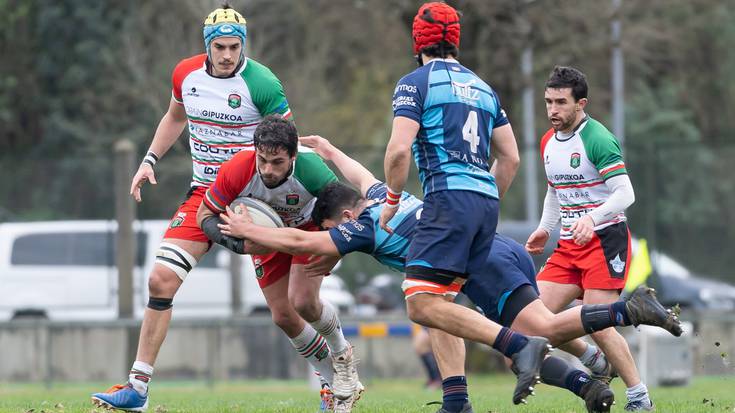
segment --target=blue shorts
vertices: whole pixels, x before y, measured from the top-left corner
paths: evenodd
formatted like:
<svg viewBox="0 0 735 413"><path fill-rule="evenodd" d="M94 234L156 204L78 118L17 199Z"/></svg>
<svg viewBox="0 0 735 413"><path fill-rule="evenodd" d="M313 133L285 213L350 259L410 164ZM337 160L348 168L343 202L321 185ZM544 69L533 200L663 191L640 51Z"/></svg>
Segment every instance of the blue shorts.
<svg viewBox="0 0 735 413"><path fill-rule="evenodd" d="M406 278L425 281L447 286L457 277L466 278L471 273L480 273L490 252L497 225L499 204L497 199L472 191L449 190L430 193L425 197L423 209L406 256Z"/></svg>
<svg viewBox="0 0 735 413"><path fill-rule="evenodd" d="M477 306L481 308L486 317L498 323L509 327L515 317L525 306L538 297L538 289L535 279L535 268L532 259L521 245L499 233L495 238L490 254L486 258L485 268L480 272L470 274L468 280L462 287L462 291ZM519 296L512 293L525 285L530 285L534 291L529 291ZM519 302L512 303L513 298ZM509 313L503 311L510 308Z"/></svg>

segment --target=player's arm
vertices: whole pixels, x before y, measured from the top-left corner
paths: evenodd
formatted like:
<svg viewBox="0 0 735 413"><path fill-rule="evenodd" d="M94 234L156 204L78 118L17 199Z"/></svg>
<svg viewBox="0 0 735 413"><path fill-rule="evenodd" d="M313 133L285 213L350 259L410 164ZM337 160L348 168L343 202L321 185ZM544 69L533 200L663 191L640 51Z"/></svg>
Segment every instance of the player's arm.
<svg viewBox="0 0 735 413"><path fill-rule="evenodd" d="M236 238L244 238L270 249L293 255L305 255L310 254L314 255L341 256L328 231L305 231L294 228L271 228L255 225L246 210L241 213L236 213L227 206L227 212L220 215L223 222L218 227L224 235Z"/></svg>
<svg viewBox="0 0 735 413"><path fill-rule="evenodd" d="M584 215L573 224L571 229L575 243L583 245L590 241L593 235L595 226L609 219L615 215L623 211L634 202L635 198L632 185L628 177L619 144L612 134L604 134L593 140L583 141L589 158L597 168L610 193L609 197L603 204Z"/></svg>
<svg viewBox="0 0 735 413"><path fill-rule="evenodd" d="M346 179L353 185L359 188L361 194L364 196L370 187L379 182L371 172L361 164L347 155L324 138L319 136L310 136L300 137L299 140L301 144L312 149L318 155L323 159L332 162Z"/></svg>
<svg viewBox="0 0 735 413"><path fill-rule="evenodd" d="M560 219L560 206L555 188L548 184L543 207L543 211L538 228L530 235L525 246L527 252L536 255L543 253L544 247L556 225Z"/></svg>
<svg viewBox="0 0 735 413"><path fill-rule="evenodd" d="M502 198L510 186L515 176L520 163L520 159L516 140L512 128L510 124L506 124L493 129L492 140L492 154L495 160L490 172L494 175L500 199Z"/></svg>
<svg viewBox="0 0 735 413"><path fill-rule="evenodd" d="M635 196L632 184L627 174L622 174L610 178L605 181L606 186L610 192L610 196L603 204L589 212L588 214L593 221L593 225L597 225L612 218L614 216L620 213L633 204L635 200Z"/></svg>
<svg viewBox="0 0 735 413"><path fill-rule="evenodd" d="M420 124L415 120L402 116L395 116L394 118L391 137L387 147L384 162L384 169L387 189L386 198L386 206L382 209L379 221L380 227L387 232L392 234L392 230L388 225L388 223L396 213L399 205L401 195L407 179L410 165L410 160L411 146L420 128Z"/></svg>
<svg viewBox="0 0 735 413"><path fill-rule="evenodd" d="M160 121L151 144L145 157L134 177L131 184L130 193L139 203L142 200L140 190L144 183L148 181L155 185L156 183L153 166L170 148L178 138L186 125L187 121L187 116L183 105L179 103L172 97L170 101L169 108Z"/></svg>
<svg viewBox="0 0 735 413"><path fill-rule="evenodd" d="M228 236L222 233L217 225L222 223L222 221L219 217L202 202L197 211L197 223L208 238L213 242L223 246L236 253L241 254L254 253L246 248L244 240Z"/></svg>
<svg viewBox="0 0 735 413"><path fill-rule="evenodd" d="M177 102L172 98L169 104L169 108L160 121L151 144L149 150L161 157L167 152L176 141L181 134L187 123L187 117L184 105Z"/></svg>
<svg viewBox="0 0 735 413"><path fill-rule="evenodd" d="M401 193L405 185L407 179L410 166L411 147L420 127L419 123L412 119L401 116L396 116L393 121L391 137L387 146L384 161L384 169L386 180L386 184L391 191L397 194Z"/></svg>

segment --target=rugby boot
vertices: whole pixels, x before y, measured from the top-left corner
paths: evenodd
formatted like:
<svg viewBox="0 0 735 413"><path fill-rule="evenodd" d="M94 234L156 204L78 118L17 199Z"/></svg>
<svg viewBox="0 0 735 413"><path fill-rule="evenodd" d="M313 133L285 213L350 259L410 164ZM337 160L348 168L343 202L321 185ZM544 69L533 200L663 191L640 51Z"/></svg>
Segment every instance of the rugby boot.
<svg viewBox="0 0 735 413"><path fill-rule="evenodd" d="M356 389L352 396L346 399L340 399L334 398L333 401L334 408L333 413L350 413L358 401L361 397L364 391L364 387L361 382L357 381Z"/></svg>
<svg viewBox="0 0 735 413"><path fill-rule="evenodd" d="M614 394L610 388L605 382L598 380L592 380L583 386L580 392L580 396L584 399L588 413L605 413L610 412L611 407L614 403Z"/></svg>
<svg viewBox="0 0 735 413"><path fill-rule="evenodd" d="M462 408L458 413L474 413L471 403L469 402L470 401L466 402ZM452 413L442 407L443 408L438 409L436 413Z"/></svg>
<svg viewBox="0 0 735 413"><path fill-rule="evenodd" d="M644 286L639 286L630 296L626 301L625 307L629 318L633 325L637 326L642 324L660 327L668 331L673 335L678 337L682 334L682 330L680 322L677 316L670 310L666 310L657 299L655 293L654 289Z"/></svg>
<svg viewBox="0 0 735 413"><path fill-rule="evenodd" d="M528 343L518 352L512 355L512 370L517 374L517 383L513 395L513 404L527 403L526 398L530 395L534 394L534 386L540 382L540 371L542 363L545 357L552 348L547 338L533 336L528 338Z"/></svg>
<svg viewBox="0 0 735 413"><path fill-rule="evenodd" d="M331 389L328 384L324 383L321 388L320 393L321 402L320 405L320 412L324 413L329 412L334 412L334 397Z"/></svg>
<svg viewBox="0 0 735 413"><path fill-rule="evenodd" d="M624 410L632 412L644 412L655 411L655 407L652 401L648 400L648 401L642 400L644 401L639 400L635 401L629 401L625 406Z"/></svg>
<svg viewBox="0 0 735 413"><path fill-rule="evenodd" d="M357 393L362 393L359 389L362 385L360 384L356 366L358 362L357 358L353 356L353 347L349 345L341 354L332 354L332 359L334 371L334 376L332 384L332 391L336 399L345 400L351 398Z"/></svg>
<svg viewBox="0 0 735 413"><path fill-rule="evenodd" d="M123 385L114 385L105 392L95 393L91 396L92 401L95 406L104 408L110 410L114 409L132 412L145 412L148 406L148 394L140 395L129 382Z"/></svg>

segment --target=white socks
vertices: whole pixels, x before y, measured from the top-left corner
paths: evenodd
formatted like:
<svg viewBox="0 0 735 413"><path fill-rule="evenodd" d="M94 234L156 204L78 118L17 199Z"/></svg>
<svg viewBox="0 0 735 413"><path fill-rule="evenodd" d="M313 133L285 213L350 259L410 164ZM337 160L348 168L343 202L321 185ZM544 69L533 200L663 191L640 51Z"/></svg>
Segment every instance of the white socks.
<svg viewBox="0 0 735 413"><path fill-rule="evenodd" d="M321 299L322 307L322 312L319 320L310 323L311 326L325 338L333 355L341 354L346 350L349 344L345 339L343 334L339 320L337 316L337 312L331 304Z"/></svg>
<svg viewBox="0 0 735 413"><path fill-rule="evenodd" d="M647 386L642 382L632 387L626 389L626 394L628 401L641 401L645 402L647 401L650 405L650 400L648 394Z"/></svg>
<svg viewBox="0 0 735 413"><path fill-rule="evenodd" d="M129 381L133 387L139 394L144 395L147 393L148 385L154 370L153 366L141 361L136 360L133 365L129 375Z"/></svg>
<svg viewBox="0 0 735 413"><path fill-rule="evenodd" d="M314 368L320 375L325 380L331 385L334 373L329 348L325 339L309 324L305 324L304 330L297 336L289 339L295 348Z"/></svg>

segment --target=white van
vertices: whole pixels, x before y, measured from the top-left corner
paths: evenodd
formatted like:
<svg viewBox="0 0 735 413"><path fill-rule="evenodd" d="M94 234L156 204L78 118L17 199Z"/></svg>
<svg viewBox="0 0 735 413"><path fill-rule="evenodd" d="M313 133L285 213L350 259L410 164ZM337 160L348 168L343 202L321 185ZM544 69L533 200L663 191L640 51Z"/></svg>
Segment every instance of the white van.
<svg viewBox="0 0 735 413"><path fill-rule="evenodd" d="M109 320L117 317L117 297L118 279L115 264L115 234L118 226L115 221L54 221L0 224L0 321L23 316L34 316L57 320ZM174 319L224 317L231 316L231 280L229 265L233 253L216 245L188 276L174 299ZM147 277L153 264L157 247L168 224L166 220L135 221L133 230L137 235L137 258L133 279L135 318L141 318L148 299ZM241 261L241 293L244 315L268 309L254 274L252 260L246 256ZM354 297L345 290L341 282L333 295L333 281L327 281L321 295L344 311L351 311L354 306Z"/></svg>

